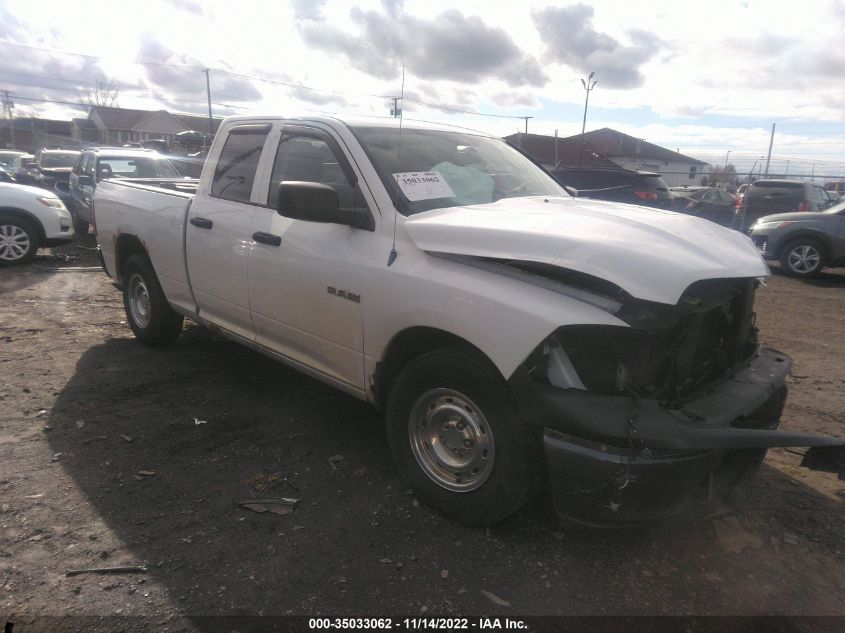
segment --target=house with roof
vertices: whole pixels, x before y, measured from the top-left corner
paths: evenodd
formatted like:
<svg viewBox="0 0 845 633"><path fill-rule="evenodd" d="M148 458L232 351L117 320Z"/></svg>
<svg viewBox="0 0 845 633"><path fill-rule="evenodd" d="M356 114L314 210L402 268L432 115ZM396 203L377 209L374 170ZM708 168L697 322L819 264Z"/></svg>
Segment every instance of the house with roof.
<svg viewBox="0 0 845 633"><path fill-rule="evenodd" d="M700 185L709 171L709 164L699 160L609 128L602 128L584 134L582 150L582 134L557 139L552 136L532 134L514 134L504 139L519 147L535 160L551 170L556 166L569 167L583 166L587 167L622 168L660 173L669 186Z"/></svg>
<svg viewBox="0 0 845 633"><path fill-rule="evenodd" d="M87 119L73 119L72 124L73 132L76 139L108 145L120 146L129 143L137 143L150 140L163 139L169 144L175 140L176 134L187 131L199 131L205 133L209 132L209 121L207 117L184 114L174 114L163 110L153 111L101 106L91 106ZM212 129L216 133L222 119L216 116L212 121Z"/></svg>

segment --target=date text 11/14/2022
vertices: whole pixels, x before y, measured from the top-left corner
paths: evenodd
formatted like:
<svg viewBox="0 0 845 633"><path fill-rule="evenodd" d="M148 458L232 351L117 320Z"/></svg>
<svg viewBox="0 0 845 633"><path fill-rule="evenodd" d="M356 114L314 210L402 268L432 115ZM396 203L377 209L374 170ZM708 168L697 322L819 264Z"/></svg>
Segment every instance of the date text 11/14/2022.
<svg viewBox="0 0 845 633"><path fill-rule="evenodd" d="M310 618L308 622L309 630L391 630L395 629L416 630L442 630L446 631L463 630L524 630L529 627L524 621L518 618L478 617L471 618L457 617L414 617L407 618Z"/></svg>

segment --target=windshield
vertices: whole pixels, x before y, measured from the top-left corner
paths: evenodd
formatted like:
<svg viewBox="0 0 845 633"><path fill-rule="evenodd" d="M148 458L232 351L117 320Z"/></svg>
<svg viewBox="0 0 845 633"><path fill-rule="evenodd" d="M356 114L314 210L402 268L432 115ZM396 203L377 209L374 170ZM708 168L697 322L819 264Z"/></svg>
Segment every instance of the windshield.
<svg viewBox="0 0 845 633"><path fill-rule="evenodd" d="M99 158L97 179L113 178L179 178L179 174L166 158L142 157L125 158L104 156Z"/></svg>
<svg viewBox="0 0 845 633"><path fill-rule="evenodd" d="M0 152L0 166L3 166L5 168L10 168L14 166L14 160L23 155L20 153L14 153Z"/></svg>
<svg viewBox="0 0 845 633"><path fill-rule="evenodd" d="M403 129L401 133L401 152L399 148L399 129L391 127L353 127L352 130L375 167L386 189L397 202L398 210L406 216L434 209L462 205L486 204L508 197L543 196L570 196L567 192L550 176L524 156L501 140L467 133L433 130Z"/></svg>
<svg viewBox="0 0 845 633"><path fill-rule="evenodd" d="M39 161L41 168L69 168L73 166L79 154L75 152L60 153L41 154Z"/></svg>

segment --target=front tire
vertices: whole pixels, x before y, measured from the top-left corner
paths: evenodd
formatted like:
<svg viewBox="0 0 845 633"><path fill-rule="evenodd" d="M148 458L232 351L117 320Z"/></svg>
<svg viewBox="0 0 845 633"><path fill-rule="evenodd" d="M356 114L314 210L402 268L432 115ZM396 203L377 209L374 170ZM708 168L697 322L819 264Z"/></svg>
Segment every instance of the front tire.
<svg viewBox="0 0 845 633"><path fill-rule="evenodd" d="M128 260L124 268L123 300L128 323L136 337L142 344L153 347L166 345L175 341L181 332L184 318L173 310L166 299L153 269L148 259L140 255L133 255Z"/></svg>
<svg viewBox="0 0 845 633"><path fill-rule="evenodd" d="M781 249L780 260L782 271L789 276L802 277L812 276L820 272L824 265L824 249L817 241L810 238L799 238L789 242Z"/></svg>
<svg viewBox="0 0 845 633"><path fill-rule="evenodd" d="M39 245L38 231L32 222L13 215L0 214L0 265L20 265L30 262L35 258Z"/></svg>
<svg viewBox="0 0 845 633"><path fill-rule="evenodd" d="M523 421L506 382L488 359L470 348L456 347L433 351L415 359L399 373L388 396L386 417L388 443L401 476L424 502L456 520L473 525L486 525L500 520L515 512L530 499L534 486L534 472L540 456L538 434Z"/></svg>

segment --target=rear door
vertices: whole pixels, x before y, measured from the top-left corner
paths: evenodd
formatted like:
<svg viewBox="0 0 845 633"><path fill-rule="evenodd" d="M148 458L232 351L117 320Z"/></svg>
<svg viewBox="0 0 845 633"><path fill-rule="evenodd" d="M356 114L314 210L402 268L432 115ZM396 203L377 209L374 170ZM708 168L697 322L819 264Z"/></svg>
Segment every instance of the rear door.
<svg viewBox="0 0 845 633"><path fill-rule="evenodd" d="M302 181L326 184L337 190L341 207L374 210L374 201L363 197L361 177L347 158L338 139L322 128L296 124L280 126L274 133L272 162L267 162L267 177L264 192L267 205L253 216L252 234L256 242L250 260L249 291L256 342L316 372L348 390L359 393L364 392L362 307L366 270L376 265L375 254L383 252L375 247L376 233L343 225L289 219L276 212L279 182Z"/></svg>
<svg viewBox="0 0 845 633"><path fill-rule="evenodd" d="M248 271L249 257L253 244L250 230L256 210L260 210L255 199L254 185L261 156L272 126L269 122L232 124L218 154L209 157L210 164L215 166L212 178L204 180L189 211L186 229L186 256L191 284L199 310L200 317L248 340L254 339L249 300Z"/></svg>

